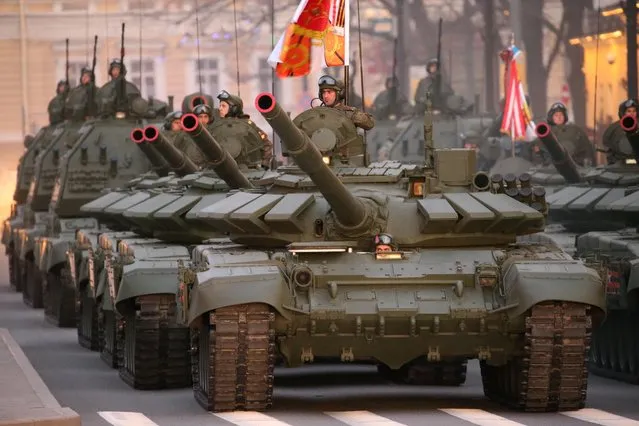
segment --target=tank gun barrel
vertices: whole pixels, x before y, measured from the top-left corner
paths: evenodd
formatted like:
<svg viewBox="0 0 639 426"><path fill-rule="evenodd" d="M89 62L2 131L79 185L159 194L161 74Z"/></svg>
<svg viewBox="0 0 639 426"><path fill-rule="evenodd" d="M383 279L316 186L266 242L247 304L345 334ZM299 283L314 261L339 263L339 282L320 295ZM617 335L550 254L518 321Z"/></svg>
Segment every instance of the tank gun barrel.
<svg viewBox="0 0 639 426"><path fill-rule="evenodd" d="M165 136L161 134L157 127L153 126L147 126L144 130L145 139L162 155L169 165L180 177L197 171L197 166L183 153L174 146Z"/></svg>
<svg viewBox="0 0 639 426"><path fill-rule="evenodd" d="M537 136L549 153L553 163L558 172L563 176L567 183L577 183L583 180L576 165L564 147L559 143L548 124L542 122L537 125L535 131Z"/></svg>
<svg viewBox="0 0 639 426"><path fill-rule="evenodd" d="M208 160L212 169L216 172L218 176L222 179L233 189L242 188L252 188L253 186L246 176L242 173L235 160L199 121L198 117L193 114L185 114L181 119L181 124L184 131L189 134L200 150Z"/></svg>
<svg viewBox="0 0 639 426"><path fill-rule="evenodd" d="M362 201L351 193L324 162L320 152L307 135L300 130L291 120L286 113L277 103L273 95L269 93L260 93L255 100L256 109L267 120L279 137L301 170L305 172L318 188L331 207L339 222L348 227L359 227L365 222L367 214L366 207Z"/></svg>
<svg viewBox="0 0 639 426"><path fill-rule="evenodd" d="M626 114L621 118L620 123L621 127L625 132L630 145L631 145L635 159L639 165L639 128L637 119L633 115Z"/></svg>
<svg viewBox="0 0 639 426"><path fill-rule="evenodd" d="M167 162L154 147L149 144L145 139L144 130L140 128L136 128L131 131L130 138L140 149L144 153L151 163L158 176L163 177L168 175L170 168L169 164Z"/></svg>

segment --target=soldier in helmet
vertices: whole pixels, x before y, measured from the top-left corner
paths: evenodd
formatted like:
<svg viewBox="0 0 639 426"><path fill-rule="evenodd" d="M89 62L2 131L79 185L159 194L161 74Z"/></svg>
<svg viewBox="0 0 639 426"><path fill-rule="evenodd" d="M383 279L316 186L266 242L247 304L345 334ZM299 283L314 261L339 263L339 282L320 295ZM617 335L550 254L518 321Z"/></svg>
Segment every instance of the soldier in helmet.
<svg viewBox="0 0 639 426"><path fill-rule="evenodd" d="M407 99L405 97L399 90L399 80L395 77L390 77L386 79L385 86L385 90L379 93L375 98L373 102L373 113L376 119L385 120L390 119L394 119L407 113L410 106Z"/></svg>
<svg viewBox="0 0 639 426"><path fill-rule="evenodd" d="M263 131L251 120L249 115L245 114L243 110L243 100L238 96L232 95L223 89L216 98L219 100L219 114L222 119L226 119L233 118L246 120L259 134L263 141L262 167L267 170L271 167L273 156L273 144L264 131Z"/></svg>
<svg viewBox="0 0 639 426"><path fill-rule="evenodd" d="M343 103L345 99L345 92L343 82L338 80L333 77L328 75L324 75L318 80L319 91L318 96L324 106L338 110L351 120L356 127L366 130L370 130L376 125L373 117L370 113L365 113L352 106L348 106Z"/></svg>
<svg viewBox="0 0 639 426"><path fill-rule="evenodd" d="M205 156L189 136L182 130L181 119L183 115L182 111L175 111L166 115L163 126L163 133L169 140L173 142L173 145L188 157L193 163L199 167L204 167L207 163Z"/></svg>
<svg viewBox="0 0 639 426"><path fill-rule="evenodd" d="M386 233L381 233L374 236L373 241L375 248L375 253L385 252L389 252L396 251L397 247L393 240L392 236Z"/></svg>
<svg viewBox="0 0 639 426"><path fill-rule="evenodd" d="M94 117L96 112L96 105L95 101L97 95L95 85L95 79L92 70L86 66L81 69L80 84L72 89L67 97L64 109L65 113L65 118L74 121L82 121L88 118Z"/></svg>
<svg viewBox="0 0 639 426"><path fill-rule="evenodd" d="M135 99L140 97L140 91L135 85L125 79L127 71L125 65L121 63L119 59L113 59L109 65L108 73L111 80L101 87L97 94L98 113L100 117L104 118L112 116L117 112L129 112L131 102ZM122 99L122 84L124 84L124 99Z"/></svg>
<svg viewBox="0 0 639 426"><path fill-rule="evenodd" d="M170 113L165 117L164 124L164 129L168 131L172 131L176 132L182 130L181 123L181 119L183 115L182 111L175 111Z"/></svg>
<svg viewBox="0 0 639 426"><path fill-rule="evenodd" d="M52 98L48 106L49 120L51 125L57 124L65 120L64 114L64 110L67 96L69 95L69 83L65 80L60 80L57 85L56 92L56 96Z"/></svg>
<svg viewBox="0 0 639 426"><path fill-rule="evenodd" d="M197 115L200 122L203 126L207 126L213 123L213 118L212 107L208 105L204 104L200 104L195 106L193 110L193 114Z"/></svg>
<svg viewBox="0 0 639 426"><path fill-rule="evenodd" d="M568 123L568 114L566 106L562 102L557 102L552 105L548 111L546 120L550 127L558 142L565 148L567 152L578 165L585 166L593 164L594 160L594 147L588 138L584 130L572 123ZM550 157L539 141L540 149L540 154L545 164L550 163Z"/></svg>
<svg viewBox="0 0 639 426"><path fill-rule="evenodd" d="M426 66L427 76L419 81L414 97L416 113L423 114L426 109L426 96L427 92L431 92L431 101L434 109L441 110L445 110L447 99L454 94L453 90L444 80L438 59L433 58L428 61ZM434 84L438 82L438 87Z"/></svg>
<svg viewBox="0 0 639 426"><path fill-rule="evenodd" d="M608 127L604 132L602 137L602 141L608 164L623 163L626 159L631 158L633 151L620 124L619 119ZM637 109L639 102L637 99L627 99L620 104L618 110L618 116L620 120L625 115L630 115L637 119Z"/></svg>

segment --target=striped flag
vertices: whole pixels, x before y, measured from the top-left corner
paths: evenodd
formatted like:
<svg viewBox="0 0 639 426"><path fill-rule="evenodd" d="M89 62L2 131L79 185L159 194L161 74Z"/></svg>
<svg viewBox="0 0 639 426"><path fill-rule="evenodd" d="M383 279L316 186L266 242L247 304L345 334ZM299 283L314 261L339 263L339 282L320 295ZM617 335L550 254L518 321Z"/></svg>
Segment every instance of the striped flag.
<svg viewBox="0 0 639 426"><path fill-rule="evenodd" d="M529 106L526 100L524 89L518 71L516 57L522 52L514 45L500 53L500 57L504 61L506 66L504 83L505 85L505 99L502 123L500 131L505 134L509 135L513 141L531 140L530 135L534 135L535 124L532 119L532 114Z"/></svg>
<svg viewBox="0 0 639 426"><path fill-rule="evenodd" d="M280 78L304 76L310 74L313 53L316 47L322 47L323 53L323 67L333 67L349 65L350 61L349 45L350 37L349 25L350 15L350 0L301 0L295 13L285 32L280 38L274 49L269 56L268 63L273 67Z"/></svg>

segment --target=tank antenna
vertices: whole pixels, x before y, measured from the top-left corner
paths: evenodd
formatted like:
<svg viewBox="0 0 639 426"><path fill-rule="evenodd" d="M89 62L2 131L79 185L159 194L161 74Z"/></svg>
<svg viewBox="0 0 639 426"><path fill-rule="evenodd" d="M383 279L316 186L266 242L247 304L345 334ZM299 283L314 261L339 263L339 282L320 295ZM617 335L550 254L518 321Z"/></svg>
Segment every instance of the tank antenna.
<svg viewBox="0 0 639 426"><path fill-rule="evenodd" d="M197 59L197 67L199 87L199 93L202 94L202 83L201 66L200 43L200 38L199 15L199 4L198 0L195 0L195 9L196 31L196 37Z"/></svg>
<svg viewBox="0 0 639 426"><path fill-rule="evenodd" d="M103 5L104 9L105 27L105 47L106 61L108 64L109 60L109 20L108 5L107 0L104 0Z"/></svg>
<svg viewBox="0 0 639 426"><path fill-rule="evenodd" d="M139 10L139 58L140 80L140 84L139 86L140 94L141 96L144 84L144 76L143 57L142 34L143 13L142 12L142 0L138 0Z"/></svg>
<svg viewBox="0 0 639 426"><path fill-rule="evenodd" d="M238 29L237 20L237 15L236 0L233 0L233 6L234 24L235 42L236 64L236 71L237 93L238 97L241 97L240 90L240 74L239 51Z"/></svg>
<svg viewBox="0 0 639 426"><path fill-rule="evenodd" d="M357 14L358 40L359 71L360 77L360 86L362 103L361 107L363 112L366 112L365 95L364 83L363 58L362 38L361 31L361 19L360 0L356 0ZM363 159L365 167L368 165L367 135L367 131L364 131L364 145L363 143L364 151L364 157ZM349 25L350 17L346 15L345 25ZM346 49L350 48L346 45Z"/></svg>
<svg viewBox="0 0 639 426"><path fill-rule="evenodd" d="M270 13L271 47L271 51L273 51L275 47L275 0L271 0L270 5ZM276 78L275 68L271 68L271 92L275 97L275 89L276 83L275 76ZM271 139L274 143L275 148L276 133L272 128L272 137Z"/></svg>
<svg viewBox="0 0 639 426"><path fill-rule="evenodd" d="M600 16L601 18L600 0L597 0L597 5L596 12L597 10L596 41L595 63L594 86L593 119L593 144L597 145L597 100L598 78L599 52L600 28Z"/></svg>
<svg viewBox="0 0 639 426"><path fill-rule="evenodd" d="M85 38L87 47L86 48L86 59L85 61L88 65L89 61L89 53L90 27L90 9L89 4L87 4L85 24Z"/></svg>

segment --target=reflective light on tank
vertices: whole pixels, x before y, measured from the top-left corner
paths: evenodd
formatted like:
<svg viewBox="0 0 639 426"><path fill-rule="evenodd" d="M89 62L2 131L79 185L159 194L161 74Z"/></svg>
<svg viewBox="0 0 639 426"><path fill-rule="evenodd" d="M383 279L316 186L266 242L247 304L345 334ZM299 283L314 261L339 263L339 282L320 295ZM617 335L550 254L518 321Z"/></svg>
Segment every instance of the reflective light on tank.
<svg viewBox="0 0 639 426"><path fill-rule="evenodd" d="M637 164L637 161L634 159L626 159L625 162L625 164Z"/></svg>
<svg viewBox="0 0 639 426"><path fill-rule="evenodd" d="M491 287L496 285L497 283L497 278L495 277L480 277L479 279L479 283L480 287Z"/></svg>
<svg viewBox="0 0 639 426"><path fill-rule="evenodd" d="M423 196L424 190L424 183L422 182L413 182L412 189L413 196Z"/></svg>
<svg viewBox="0 0 639 426"><path fill-rule="evenodd" d="M288 250L291 254L302 253L333 253L348 252L352 252L352 249L348 248L293 248Z"/></svg>
<svg viewBox="0 0 639 426"><path fill-rule="evenodd" d="M377 252L379 253L375 253L375 256L376 260L400 260L404 258L403 253L399 252Z"/></svg>
<svg viewBox="0 0 639 426"><path fill-rule="evenodd" d="M115 118L119 119L123 119L126 118L126 113L122 112L118 112L115 114Z"/></svg>
<svg viewBox="0 0 639 426"><path fill-rule="evenodd" d="M328 156L323 156L322 158L324 163L328 165L330 164L330 157Z"/></svg>

